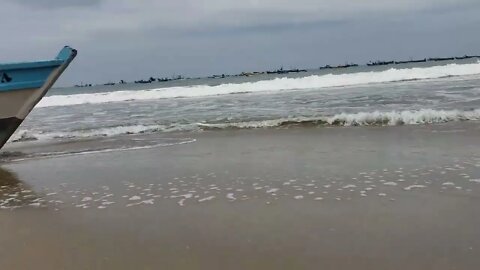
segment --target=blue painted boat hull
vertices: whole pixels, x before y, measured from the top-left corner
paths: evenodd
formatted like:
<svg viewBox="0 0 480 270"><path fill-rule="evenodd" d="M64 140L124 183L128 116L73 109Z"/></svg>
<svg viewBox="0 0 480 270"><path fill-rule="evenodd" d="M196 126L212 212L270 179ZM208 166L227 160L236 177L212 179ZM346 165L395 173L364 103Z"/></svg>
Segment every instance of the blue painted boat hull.
<svg viewBox="0 0 480 270"><path fill-rule="evenodd" d="M64 47L54 60L42 61L22 63L0 64L0 147L1 149L40 100L41 100L71 62L75 58L77 51L69 47Z"/></svg>

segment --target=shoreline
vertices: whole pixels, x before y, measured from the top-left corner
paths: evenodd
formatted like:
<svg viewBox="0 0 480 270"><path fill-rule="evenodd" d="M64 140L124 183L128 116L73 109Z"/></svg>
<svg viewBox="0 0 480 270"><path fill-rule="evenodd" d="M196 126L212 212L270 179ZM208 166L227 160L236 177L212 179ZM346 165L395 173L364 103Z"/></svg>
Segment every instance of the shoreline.
<svg viewBox="0 0 480 270"><path fill-rule="evenodd" d="M72 156L88 154L99 154L113 152L130 151L159 148L194 143L200 139L218 136L220 137L240 135L251 136L278 133L305 133L317 132L321 134L346 134L359 132L359 135L371 132L383 131L387 136L396 131L407 136L411 132L451 133L455 134L470 133L480 134L479 121L472 120L470 121L457 121L429 124L402 125L342 126L325 126L308 122L304 123L301 122L269 127L271 126L252 128L237 128L233 126L229 128L218 128L212 127L194 131L157 132L133 134L123 134L111 136L101 136L86 138L68 138L57 141L53 140L41 141L24 141L7 144L0 154L0 162L7 164L11 162L20 162L26 160Z"/></svg>

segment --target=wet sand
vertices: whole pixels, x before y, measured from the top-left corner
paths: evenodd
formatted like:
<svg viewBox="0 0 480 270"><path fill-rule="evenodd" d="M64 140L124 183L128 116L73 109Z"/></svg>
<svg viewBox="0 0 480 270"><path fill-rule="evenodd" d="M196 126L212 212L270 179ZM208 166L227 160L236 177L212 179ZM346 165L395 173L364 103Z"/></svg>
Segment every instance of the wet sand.
<svg viewBox="0 0 480 270"><path fill-rule="evenodd" d="M213 131L191 135L175 135L179 141L189 137L196 139L184 144L170 144L152 148L36 159L7 163L0 168L0 269L423 269L476 269L480 263L480 208L480 125L476 123L457 123L444 125L381 128L369 127L339 128L294 128L284 129ZM137 140L154 140L157 135L133 136Z"/></svg>

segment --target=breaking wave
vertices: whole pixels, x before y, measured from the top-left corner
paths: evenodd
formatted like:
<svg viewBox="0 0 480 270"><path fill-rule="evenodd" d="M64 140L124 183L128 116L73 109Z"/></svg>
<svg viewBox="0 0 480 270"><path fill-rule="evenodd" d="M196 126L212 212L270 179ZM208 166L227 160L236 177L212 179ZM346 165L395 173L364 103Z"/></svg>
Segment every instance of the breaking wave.
<svg viewBox="0 0 480 270"><path fill-rule="evenodd" d="M308 117L285 118L266 120L211 123L205 122L201 123L179 124L174 124L166 126L160 125L145 125L123 126L103 128L79 131L50 132L39 133L34 131L22 130L17 131L10 140L11 142L34 141L45 141L57 139L82 139L104 137L111 137L121 135L145 134L156 133L209 130L230 129L248 129L265 128L307 126L387 126L431 124L461 121L476 121L480 120L480 109L467 111L457 110L440 110L425 109L416 111L396 111L384 112L376 111L372 112L346 113L337 114L332 116Z"/></svg>
<svg viewBox="0 0 480 270"><path fill-rule="evenodd" d="M347 74L340 74L314 75L301 78L279 78L271 80L233 84L225 84L214 86L202 85L179 87L161 88L145 90L132 90L98 93L67 95L58 95L45 97L38 105L38 107L46 107L65 106L87 104L96 104L137 100L149 100L173 98L202 97L224 95L238 93L269 92L273 92L285 90L296 90L359 85L413 80L432 79L447 77L480 74L480 62L469 64L451 64L443 66L438 66L422 68L398 69L393 68L388 70L375 72L363 72Z"/></svg>
<svg viewBox="0 0 480 270"><path fill-rule="evenodd" d="M468 111L454 110L439 110L426 109L415 111L367 112L354 113L352 114L343 113L327 117L314 117L310 118L306 117L277 119L272 120L252 121L229 123L198 123L197 125L203 129L227 129L231 128L236 129L263 128L299 126L385 126L408 125L430 124L451 122L458 121L471 121L480 120L480 109Z"/></svg>
<svg viewBox="0 0 480 270"><path fill-rule="evenodd" d="M106 137L121 135L151 133L156 132L169 131L165 126L157 125L134 125L132 126L122 126L101 128L97 129L73 131L57 132L47 132L39 133L34 131L26 130L20 130L15 133L9 141L15 142L45 140L60 139L83 138Z"/></svg>

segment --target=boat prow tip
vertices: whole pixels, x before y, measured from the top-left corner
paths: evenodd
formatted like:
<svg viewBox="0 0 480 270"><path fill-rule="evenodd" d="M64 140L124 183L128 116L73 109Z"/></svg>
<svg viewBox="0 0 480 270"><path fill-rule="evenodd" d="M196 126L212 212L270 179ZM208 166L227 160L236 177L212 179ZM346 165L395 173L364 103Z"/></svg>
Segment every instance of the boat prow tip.
<svg viewBox="0 0 480 270"><path fill-rule="evenodd" d="M70 61L74 59L78 52L77 51L77 50L69 46L64 46L57 56L56 59L66 61Z"/></svg>

